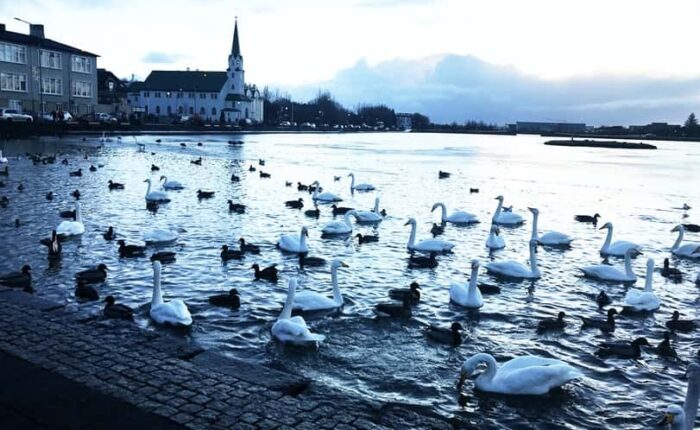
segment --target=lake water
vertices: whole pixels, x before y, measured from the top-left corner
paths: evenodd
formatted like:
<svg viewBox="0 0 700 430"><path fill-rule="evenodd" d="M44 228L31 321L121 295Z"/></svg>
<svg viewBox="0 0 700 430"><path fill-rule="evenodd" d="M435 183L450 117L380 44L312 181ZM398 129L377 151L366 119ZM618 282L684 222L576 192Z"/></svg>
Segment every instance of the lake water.
<svg viewBox="0 0 700 430"><path fill-rule="evenodd" d="M698 319L698 289L693 282L700 264L672 259L687 275L682 283L671 283L656 273L653 286L663 302L661 310L645 318L620 317L612 338L593 330L581 331L577 316L604 316L591 298L603 288L619 306L628 287L602 284L580 278L578 267L600 262L599 251L605 232L573 220L573 214L598 214L615 225L615 237L642 243L645 256L633 262L642 288L646 256L661 264L677 235L669 231L680 222L700 222L696 209L683 212L680 205L700 206L700 143L656 142L657 151L545 147L540 136L494 136L396 133L392 134L296 134L227 136L139 136L147 151L139 153L132 137L89 150L86 161L79 137L3 144L12 172L0 192L12 202L0 212L0 272L13 271L28 263L32 265L37 295L99 313L101 302L78 304L73 295L73 273L105 262L110 269L107 283L99 287L101 297L113 293L119 302L139 308L137 323L152 331L145 306L151 298L152 269L148 258L119 259L116 244L101 237L109 225L129 243L139 243L145 230L170 226L183 231L175 244L164 249L177 251L177 262L163 267L164 296L186 300L196 322L191 337L204 346L227 355L271 365L368 398L420 405L445 416L455 416L493 428L649 428L669 403L682 404L685 388L683 373L700 348L697 334L675 334L672 340L681 360L666 360L647 348L640 360L600 359L592 354L601 341L646 336L654 346L659 343L673 309L690 318ZM317 351L283 347L272 341L269 330L284 303L288 278L300 278L300 291L308 289L330 294L330 268L299 270L296 259L281 254L274 245L281 234L297 233L303 224L309 228L310 255L341 259L351 267L339 271L339 283L347 303L340 314L307 320L312 330L328 337ZM476 352L490 352L501 362L516 355L537 354L561 359L580 369L586 377L541 401L475 394L471 381L465 385L462 407L455 387L461 362ZM527 206L540 208L540 231L558 230L577 238L569 251L538 250L542 278L535 283L500 283L502 294L486 297L481 312L467 312L447 302L450 281L468 281L470 259L526 261L531 222ZM345 206L370 209L376 195L389 215L378 227L356 226L356 231L380 235L379 243L362 244L320 238L322 226L333 218L325 206L318 221L285 207L283 201L302 197L310 209L310 195L285 186L285 181L308 183L318 179L326 190L341 194ZM450 210L460 209L477 214L482 223L468 228L448 226L442 238L456 243L453 255L440 256L438 269L407 269L408 217L418 219L418 239L429 237L430 224L440 218L429 210L439 200ZM60 222L57 212L73 208L72 190L80 188L86 232L82 238L65 242L61 264L50 268L40 241ZM387 289L407 286L413 280L423 287L423 296L410 321L376 318L374 304L388 300ZM497 194L529 221L522 228L502 230L508 247L490 255L484 245ZM157 181L162 173L185 184L186 190L170 192L172 201L153 214L144 207L145 178ZM428 323L447 325L456 320L466 327L465 342L456 348L429 342L422 331ZM261 255L222 264L218 255L221 244L235 245L240 236L263 248ZM242 309L235 311L209 306L207 296L236 287L242 296ZM568 327L563 333L539 335L534 331L539 318L556 315L561 309L567 313ZM35 166L25 157L12 156L29 151L53 152L59 149L71 163ZM281 271L279 285L254 280L251 264L277 264ZM350 194L348 172L377 187L377 192ZM228 214L228 198L249 205L246 214ZM213 199L197 201L196 189L216 191ZM246 170L251 163L273 176L268 180ZM126 184L124 191L108 191L108 179ZM438 180L438 169L453 172L451 179ZM228 139L243 139L243 146L228 146ZM68 171L83 169L83 177L69 177ZM104 164L96 173L88 172L90 164ZM232 172L242 177L239 183L229 182ZM482 271L479 277L490 283L497 283ZM49 190L57 195L52 202L44 198ZM160 172L150 172L151 163L160 166ZM202 156L201 167L189 162Z"/></svg>

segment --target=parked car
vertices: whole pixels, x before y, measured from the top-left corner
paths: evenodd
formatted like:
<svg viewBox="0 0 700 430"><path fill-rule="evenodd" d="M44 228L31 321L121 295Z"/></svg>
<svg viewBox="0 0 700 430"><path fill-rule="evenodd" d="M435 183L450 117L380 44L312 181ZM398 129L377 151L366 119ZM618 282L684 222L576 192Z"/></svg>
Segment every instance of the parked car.
<svg viewBox="0 0 700 430"><path fill-rule="evenodd" d="M171 122L173 124L184 124L190 122L192 119L192 117L188 115L176 115Z"/></svg>
<svg viewBox="0 0 700 430"><path fill-rule="evenodd" d="M61 122L59 121L63 121L67 122L73 120L73 116L68 112L60 112L59 115L62 115L62 119L57 117L56 121ZM53 113L49 112L44 112L41 116L44 121L49 122L53 122L54 118Z"/></svg>
<svg viewBox="0 0 700 430"><path fill-rule="evenodd" d="M0 121L13 122L26 122L30 123L34 121L31 115L23 114L17 111L16 109L0 108Z"/></svg>
<svg viewBox="0 0 700 430"><path fill-rule="evenodd" d="M104 123L115 123L118 121L117 118L109 114L102 112L100 113L96 113L94 114L95 120Z"/></svg>

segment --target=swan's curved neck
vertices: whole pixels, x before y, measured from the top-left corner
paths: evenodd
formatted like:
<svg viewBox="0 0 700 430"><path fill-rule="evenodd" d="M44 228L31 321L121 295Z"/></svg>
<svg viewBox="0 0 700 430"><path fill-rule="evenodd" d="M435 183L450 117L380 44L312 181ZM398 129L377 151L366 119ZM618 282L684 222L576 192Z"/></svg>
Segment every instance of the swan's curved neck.
<svg viewBox="0 0 700 430"><path fill-rule="evenodd" d="M531 239L536 240L538 239L538 219L539 215L537 212L533 212L533 222Z"/></svg>
<svg viewBox="0 0 700 430"><path fill-rule="evenodd" d="M411 224L411 231L408 242L407 246L410 248L413 247L414 243L415 243L416 231L416 224L417 223L413 222Z"/></svg>
<svg viewBox="0 0 700 430"><path fill-rule="evenodd" d="M333 299L337 304L342 305L344 301L343 297L340 291L338 283L337 274L338 267L334 266L331 271L331 276L333 292Z"/></svg>
<svg viewBox="0 0 700 430"><path fill-rule="evenodd" d="M471 296L476 292L478 280L478 270L479 270L478 266L473 266L471 272L471 276L468 288L468 295Z"/></svg>
<svg viewBox="0 0 700 430"><path fill-rule="evenodd" d="M356 212L352 211L349 211L345 213L343 220L346 225L351 228L352 228L352 224L350 220L350 217Z"/></svg>
<svg viewBox="0 0 700 430"><path fill-rule="evenodd" d="M354 174L350 174L351 180L351 190L354 189L355 183L355 178Z"/></svg>
<svg viewBox="0 0 700 430"><path fill-rule="evenodd" d="M540 272L538 266L538 262L536 252L536 246L532 245L530 245L530 264L531 272L537 276Z"/></svg>
<svg viewBox="0 0 700 430"><path fill-rule="evenodd" d="M306 235L302 228L302 230L300 234L300 241L299 239L300 247L300 251L306 248Z"/></svg>
<svg viewBox="0 0 700 430"><path fill-rule="evenodd" d="M498 218L502 210L503 202L503 200L499 200L496 211L495 212L492 218L493 221L497 221Z"/></svg>
<svg viewBox="0 0 700 430"><path fill-rule="evenodd" d="M484 372L476 379L485 379L492 380L495 376L498 369L498 365L494 358L490 354L484 353L478 353L471 358L470 361L478 363L485 363L487 367L485 372Z"/></svg>
<svg viewBox="0 0 700 430"><path fill-rule="evenodd" d="M296 283L292 281L289 283L288 294L286 299L285 304L279 317L279 319L287 319L291 318L291 314L293 301L295 295Z"/></svg>
<svg viewBox="0 0 700 430"><path fill-rule="evenodd" d="M379 213L379 198L375 198L375 204L372 212Z"/></svg>
<svg viewBox="0 0 700 430"><path fill-rule="evenodd" d="M147 187L146 196L148 196L150 194L151 190L151 181L149 181L151 180L147 181Z"/></svg>
<svg viewBox="0 0 700 430"><path fill-rule="evenodd" d="M168 181L167 176L163 176L162 180L163 184L167 184Z"/></svg>
<svg viewBox="0 0 700 430"><path fill-rule="evenodd" d="M647 292L651 292L652 290L652 280L653 276L654 266L650 264L647 267L645 283L645 289L643 289Z"/></svg>
<svg viewBox="0 0 700 430"><path fill-rule="evenodd" d="M685 419L685 429L689 430L693 429L698 410L698 405L700 398L700 379L696 376L692 375L689 379L684 405Z"/></svg>
<svg viewBox="0 0 700 430"><path fill-rule="evenodd" d="M151 307L164 303L163 302L161 287L161 276L160 269L155 269L153 279L153 294L151 303Z"/></svg>
<svg viewBox="0 0 700 430"><path fill-rule="evenodd" d="M632 278L636 276L634 272L633 271L631 263L631 257L629 253L626 253L624 263L625 261L625 270L627 277ZM646 278L650 280L650 277Z"/></svg>
<svg viewBox="0 0 700 430"><path fill-rule="evenodd" d="M684 231L683 229L679 229L678 234L678 236L675 242L671 248L671 251L675 251L681 244L683 240L684 236Z"/></svg>
<svg viewBox="0 0 700 430"><path fill-rule="evenodd" d="M613 234L613 227L611 226L607 228L607 233L605 241L603 246L603 250L606 251L609 247L611 243Z"/></svg>
<svg viewBox="0 0 700 430"><path fill-rule="evenodd" d="M447 214L446 205L443 203L437 203L437 204L441 209L441 220L444 224L446 222Z"/></svg>

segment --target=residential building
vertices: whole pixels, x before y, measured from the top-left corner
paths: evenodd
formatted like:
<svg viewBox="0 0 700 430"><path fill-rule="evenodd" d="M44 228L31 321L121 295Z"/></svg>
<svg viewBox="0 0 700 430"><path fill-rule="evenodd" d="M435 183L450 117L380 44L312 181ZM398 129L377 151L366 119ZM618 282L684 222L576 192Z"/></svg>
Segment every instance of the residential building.
<svg viewBox="0 0 700 430"><path fill-rule="evenodd" d="M30 34L7 31L4 24L0 24L0 107L6 107L32 113L58 111L68 111L77 116L93 112L97 101L97 82L96 55L45 37L43 25L35 24L30 25Z"/></svg>
<svg viewBox="0 0 700 430"><path fill-rule="evenodd" d="M546 122L525 122L517 121L516 124L517 133L586 133L586 123Z"/></svg>
<svg viewBox="0 0 700 430"><path fill-rule="evenodd" d="M127 102L127 87L122 81L110 71L103 69L97 69L97 89L98 105L96 109L98 112L102 112L120 115L120 114L130 114L129 106Z"/></svg>
<svg viewBox="0 0 700 430"><path fill-rule="evenodd" d="M412 128L412 117L413 115L409 113L397 113L396 116L396 125L398 129L409 130Z"/></svg>

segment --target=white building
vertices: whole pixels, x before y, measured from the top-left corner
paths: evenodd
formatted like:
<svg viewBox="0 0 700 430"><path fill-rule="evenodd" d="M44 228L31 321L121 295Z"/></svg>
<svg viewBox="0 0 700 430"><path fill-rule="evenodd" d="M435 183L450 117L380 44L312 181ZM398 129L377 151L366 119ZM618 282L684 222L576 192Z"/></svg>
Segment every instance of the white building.
<svg viewBox="0 0 700 430"><path fill-rule="evenodd" d="M165 117L180 115L195 115L204 120L237 123L244 119L257 124L263 121L263 101L255 85L246 85L237 26L235 22L232 48L228 60L228 70L221 71L152 71L144 82L130 85L128 91L128 100L133 111Z"/></svg>

